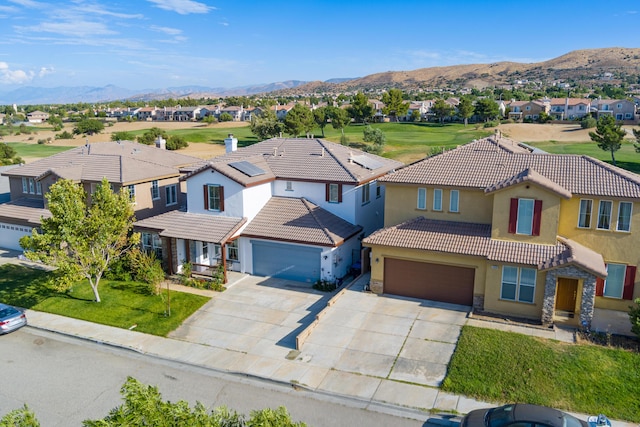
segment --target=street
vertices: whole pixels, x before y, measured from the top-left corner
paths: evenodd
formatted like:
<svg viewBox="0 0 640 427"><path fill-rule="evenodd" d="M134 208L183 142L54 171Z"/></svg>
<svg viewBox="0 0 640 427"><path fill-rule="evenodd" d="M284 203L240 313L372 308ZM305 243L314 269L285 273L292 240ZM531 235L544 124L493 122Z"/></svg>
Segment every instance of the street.
<svg viewBox="0 0 640 427"><path fill-rule="evenodd" d="M80 426L83 420L103 418L110 410L121 402L119 390L129 375L146 384L157 386L166 401L187 400L191 405L200 400L208 409L223 405L248 415L251 410L282 406L286 407L295 421L302 421L311 426L419 426L428 425L429 414L407 411L390 406L374 405L364 402L295 389L290 386L222 373L151 357L108 346L25 327L13 333L0 337L2 384L0 388L0 417L26 403L36 414L43 427L54 426Z"/></svg>

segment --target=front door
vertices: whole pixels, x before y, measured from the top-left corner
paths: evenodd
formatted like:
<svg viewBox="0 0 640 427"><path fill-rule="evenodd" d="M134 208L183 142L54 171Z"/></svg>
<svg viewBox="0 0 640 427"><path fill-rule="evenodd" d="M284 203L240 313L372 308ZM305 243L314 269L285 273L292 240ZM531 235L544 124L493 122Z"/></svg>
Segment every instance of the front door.
<svg viewBox="0 0 640 427"><path fill-rule="evenodd" d="M555 309L558 310L565 311L573 313L575 310L578 285L578 279L562 278L558 278L557 288L556 305Z"/></svg>

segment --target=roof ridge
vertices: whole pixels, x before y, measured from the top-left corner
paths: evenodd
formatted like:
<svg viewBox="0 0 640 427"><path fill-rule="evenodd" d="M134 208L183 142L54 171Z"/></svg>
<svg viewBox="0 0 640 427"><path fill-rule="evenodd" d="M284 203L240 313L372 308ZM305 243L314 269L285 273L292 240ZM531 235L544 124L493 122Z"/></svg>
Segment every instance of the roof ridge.
<svg viewBox="0 0 640 427"><path fill-rule="evenodd" d="M357 182L360 182L358 178L346 167L344 166L343 162L338 159L332 152L325 143L325 142L329 142L323 140L319 138L315 138L315 139L320 146L332 157L349 176ZM351 153L349 153L350 159L351 157Z"/></svg>
<svg viewBox="0 0 640 427"><path fill-rule="evenodd" d="M626 170L610 164L600 160L587 155L581 155L580 157L584 158L595 165L607 170L624 179L632 182L640 186L640 176L638 176L632 172Z"/></svg>
<svg viewBox="0 0 640 427"><path fill-rule="evenodd" d="M313 210L313 208L309 205L312 205L321 209L322 208L314 204L303 197L299 198L303 204L315 221L321 228L323 232L327 237L334 245L338 243L331 235L328 230L326 226L320 220Z"/></svg>

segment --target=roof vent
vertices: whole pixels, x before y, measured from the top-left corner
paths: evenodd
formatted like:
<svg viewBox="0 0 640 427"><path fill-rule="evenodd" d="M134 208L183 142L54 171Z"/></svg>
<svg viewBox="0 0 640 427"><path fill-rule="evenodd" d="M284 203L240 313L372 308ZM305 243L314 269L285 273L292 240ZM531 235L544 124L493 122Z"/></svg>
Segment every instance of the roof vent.
<svg viewBox="0 0 640 427"><path fill-rule="evenodd" d="M226 153L228 153L233 152L237 150L237 145L238 141L231 132L225 140L224 139Z"/></svg>
<svg viewBox="0 0 640 427"><path fill-rule="evenodd" d="M321 152L321 157L324 157L325 153L325 149L323 146Z"/></svg>

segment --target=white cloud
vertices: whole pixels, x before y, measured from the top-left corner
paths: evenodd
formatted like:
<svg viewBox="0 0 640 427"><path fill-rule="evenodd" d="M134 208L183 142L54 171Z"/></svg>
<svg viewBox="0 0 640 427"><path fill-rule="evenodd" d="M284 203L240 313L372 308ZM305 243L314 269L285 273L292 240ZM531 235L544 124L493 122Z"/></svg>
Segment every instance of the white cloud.
<svg viewBox="0 0 640 427"><path fill-rule="evenodd" d="M15 70L11 70L9 66L6 62L0 62L0 83L7 84L21 84L26 83L32 80L34 76L33 71Z"/></svg>
<svg viewBox="0 0 640 427"><path fill-rule="evenodd" d="M46 4L32 0L9 0L9 2L22 6L30 8L45 8L51 6Z"/></svg>
<svg viewBox="0 0 640 427"><path fill-rule="evenodd" d="M41 78L48 74L50 74L54 72L54 69L51 67L41 67L41 68L37 76Z"/></svg>
<svg viewBox="0 0 640 427"><path fill-rule="evenodd" d="M76 21L60 22L43 22L37 25L20 27L16 26L15 29L19 32L27 33L42 32L58 34L66 36L79 37L88 37L98 35L107 35L116 34L116 32L108 29L104 24L100 23L81 20Z"/></svg>
<svg viewBox="0 0 640 427"><path fill-rule="evenodd" d="M175 12L179 14L185 15L195 13L207 13L211 10L214 10L215 8L199 2L191 0L147 0L152 3L157 7L161 9Z"/></svg>
<svg viewBox="0 0 640 427"><path fill-rule="evenodd" d="M131 14L114 12L107 10L104 6L97 3L88 3L81 0L73 0L78 5L73 8L76 12L86 13L96 15L127 19L144 19L144 14Z"/></svg>
<svg viewBox="0 0 640 427"><path fill-rule="evenodd" d="M150 28L154 31L161 32L170 35L178 35L182 33L182 30L174 28L152 25Z"/></svg>

